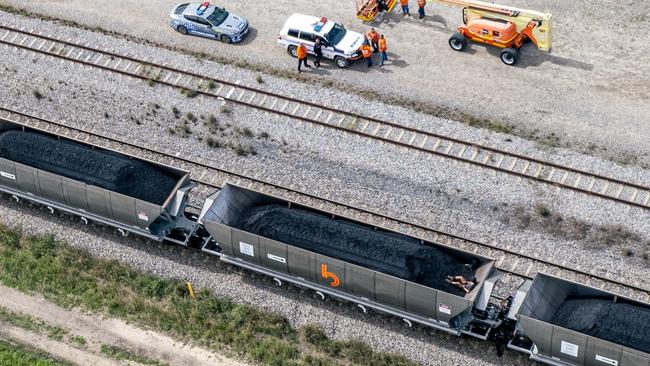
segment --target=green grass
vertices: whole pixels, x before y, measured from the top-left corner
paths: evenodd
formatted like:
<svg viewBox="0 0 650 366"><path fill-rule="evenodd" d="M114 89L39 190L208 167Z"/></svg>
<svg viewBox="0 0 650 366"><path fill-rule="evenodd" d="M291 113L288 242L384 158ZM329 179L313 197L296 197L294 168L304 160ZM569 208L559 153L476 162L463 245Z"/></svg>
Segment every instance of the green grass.
<svg viewBox="0 0 650 366"><path fill-rule="evenodd" d="M2 341L0 341L0 365L23 366L70 366L70 364L55 360L55 359L42 353L30 350L24 347L15 345Z"/></svg>
<svg viewBox="0 0 650 366"><path fill-rule="evenodd" d="M120 361L124 360L129 361L133 361L143 365L165 366L169 366L168 364L139 355L133 353L129 351L115 346L109 345L101 345L101 352L109 357Z"/></svg>
<svg viewBox="0 0 650 366"><path fill-rule="evenodd" d="M207 290L198 291L196 299L190 299L184 281L169 281L135 270L116 261L100 260L55 240L50 236L37 237L25 236L18 231L0 225L0 282L24 292L40 294L50 301L66 308L78 307L86 310L104 314L167 333L176 338L209 348L229 351L257 363L274 366L297 365L415 365L402 357L374 352L366 345L357 341L344 342L328 340L324 333L315 327L307 327L301 331L291 327L285 318L225 299L214 297Z"/></svg>
<svg viewBox="0 0 650 366"><path fill-rule="evenodd" d="M1 306L0 308L0 321L18 327L32 331L41 333L45 333L51 338L57 340L62 340L64 336L68 335L68 332L64 329L60 327L51 325L41 320L35 319L28 315L14 312Z"/></svg>

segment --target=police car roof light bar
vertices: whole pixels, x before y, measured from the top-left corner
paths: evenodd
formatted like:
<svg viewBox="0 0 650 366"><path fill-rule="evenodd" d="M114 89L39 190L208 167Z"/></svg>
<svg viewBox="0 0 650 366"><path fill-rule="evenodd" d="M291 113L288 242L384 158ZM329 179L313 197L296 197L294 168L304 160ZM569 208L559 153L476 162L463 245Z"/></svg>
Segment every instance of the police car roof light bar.
<svg viewBox="0 0 650 366"><path fill-rule="evenodd" d="M209 8L210 4L209 2L203 2L199 7L197 10L197 15L203 15L208 8Z"/></svg>
<svg viewBox="0 0 650 366"><path fill-rule="evenodd" d="M326 17L321 17L321 18L318 23L317 22L314 26L314 31L321 31L322 28L327 22L328 21Z"/></svg>

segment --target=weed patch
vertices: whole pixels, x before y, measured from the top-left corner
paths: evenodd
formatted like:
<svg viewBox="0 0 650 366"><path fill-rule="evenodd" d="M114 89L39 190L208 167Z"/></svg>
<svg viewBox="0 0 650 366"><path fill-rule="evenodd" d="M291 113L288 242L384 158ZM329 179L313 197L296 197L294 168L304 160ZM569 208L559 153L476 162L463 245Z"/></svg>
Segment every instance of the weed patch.
<svg viewBox="0 0 650 366"><path fill-rule="evenodd" d="M4 341L0 341L0 365L23 366L72 366L68 363L62 362L40 352L34 351L22 346L15 345Z"/></svg>
<svg viewBox="0 0 650 366"><path fill-rule="evenodd" d="M101 346L101 352L109 357L119 361L132 361L142 365L165 366L169 366L168 364L139 355L118 347L105 344Z"/></svg>

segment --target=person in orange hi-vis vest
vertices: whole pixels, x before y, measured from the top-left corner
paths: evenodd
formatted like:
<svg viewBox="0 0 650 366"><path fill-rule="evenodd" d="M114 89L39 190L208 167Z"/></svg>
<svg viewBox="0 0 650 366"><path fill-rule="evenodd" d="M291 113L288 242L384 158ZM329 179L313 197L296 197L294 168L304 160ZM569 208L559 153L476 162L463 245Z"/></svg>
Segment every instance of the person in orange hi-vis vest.
<svg viewBox="0 0 650 366"><path fill-rule="evenodd" d="M373 52L371 47L366 41L361 48L362 54L364 59L367 60L367 66L370 67L372 66L372 54Z"/></svg>
<svg viewBox="0 0 650 366"><path fill-rule="evenodd" d="M418 0L417 3L418 7L419 17L420 20L424 18L425 16L425 12L426 0Z"/></svg>
<svg viewBox="0 0 650 366"><path fill-rule="evenodd" d="M371 43L373 48L373 52L377 52L378 50L378 44L380 37L379 33L374 29L376 28L371 28L371 30L367 33L367 37Z"/></svg>
<svg viewBox="0 0 650 366"><path fill-rule="evenodd" d="M379 52L380 50L381 60L379 66L383 66L385 61L387 60L387 43L385 38L383 34L382 34L380 40L379 38L378 46Z"/></svg>
<svg viewBox="0 0 650 366"><path fill-rule="evenodd" d="M400 0L400 4L402 8L403 15L406 16L410 16L409 11L409 0Z"/></svg>
<svg viewBox="0 0 650 366"><path fill-rule="evenodd" d="M297 52L298 62L298 73L301 73L301 64L305 64L303 65L308 68L312 67L307 63L307 55L308 57L307 49L304 43L300 43L296 51Z"/></svg>

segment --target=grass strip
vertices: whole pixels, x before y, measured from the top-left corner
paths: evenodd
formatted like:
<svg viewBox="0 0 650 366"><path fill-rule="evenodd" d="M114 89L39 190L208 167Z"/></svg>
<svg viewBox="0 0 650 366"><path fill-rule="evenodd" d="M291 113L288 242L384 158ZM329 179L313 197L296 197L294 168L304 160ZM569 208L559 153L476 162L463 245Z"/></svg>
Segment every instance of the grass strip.
<svg viewBox="0 0 650 366"><path fill-rule="evenodd" d="M286 318L213 296L206 290L199 291L195 299L189 298L184 281L169 281L131 268L116 261L101 260L56 240L51 236L23 236L21 231L0 225L0 282L24 292L40 294L50 301L66 308L79 307L85 310L104 314L167 333L175 338L188 341L215 350L226 350L256 363L267 365L397 365L416 365L402 356L375 352L360 341L331 341L318 327L292 328Z"/></svg>
<svg viewBox="0 0 650 366"><path fill-rule="evenodd" d="M169 366L168 364L155 360L133 353L128 350L118 347L111 345L107 345L105 344L101 346L101 352L110 357L117 360L122 361L122 360L131 361L144 365L163 366Z"/></svg>
<svg viewBox="0 0 650 366"><path fill-rule="evenodd" d="M60 327L51 325L41 320L38 320L28 315L15 312L3 307L0 307L0 322L7 323L20 328L41 333L47 333L48 337L58 341L63 340L63 337L69 333L66 330Z"/></svg>
<svg viewBox="0 0 650 366"><path fill-rule="evenodd" d="M4 341L0 341L0 365L23 366L71 366L70 364L62 362L40 352L34 351L22 346L12 344Z"/></svg>

